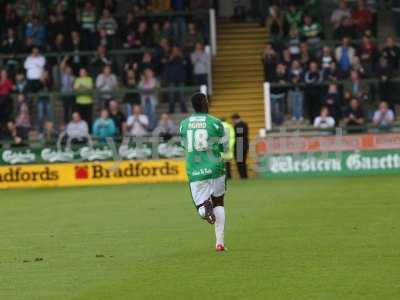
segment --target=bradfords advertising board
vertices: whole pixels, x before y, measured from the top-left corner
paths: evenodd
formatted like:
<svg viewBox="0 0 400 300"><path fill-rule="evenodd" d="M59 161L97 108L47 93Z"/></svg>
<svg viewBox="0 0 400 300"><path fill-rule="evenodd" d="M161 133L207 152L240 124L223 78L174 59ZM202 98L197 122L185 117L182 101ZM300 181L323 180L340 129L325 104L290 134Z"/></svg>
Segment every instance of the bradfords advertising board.
<svg viewBox="0 0 400 300"><path fill-rule="evenodd" d="M400 173L400 151L396 150L368 150L364 151L322 152L298 153L288 153L280 155L264 155L259 157L257 168L258 173L263 177L309 176L324 175L358 175Z"/></svg>
<svg viewBox="0 0 400 300"><path fill-rule="evenodd" d="M43 164L39 165L32 164L28 165L0 166L0 189L15 188L50 187L81 186L103 185L141 183L150 183L167 182L186 181L185 164L183 160L152 160L148 161L131 161L109 162L66 163Z"/></svg>

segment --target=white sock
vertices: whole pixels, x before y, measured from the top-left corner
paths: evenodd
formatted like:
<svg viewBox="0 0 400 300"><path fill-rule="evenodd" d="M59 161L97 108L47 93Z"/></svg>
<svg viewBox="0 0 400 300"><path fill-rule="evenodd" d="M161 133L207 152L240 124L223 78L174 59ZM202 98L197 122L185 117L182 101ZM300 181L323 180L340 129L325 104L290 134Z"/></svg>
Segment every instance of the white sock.
<svg viewBox="0 0 400 300"><path fill-rule="evenodd" d="M218 206L213 209L213 211L216 218L215 225L216 245L220 244L224 245L224 236L225 216L225 210L223 206Z"/></svg>

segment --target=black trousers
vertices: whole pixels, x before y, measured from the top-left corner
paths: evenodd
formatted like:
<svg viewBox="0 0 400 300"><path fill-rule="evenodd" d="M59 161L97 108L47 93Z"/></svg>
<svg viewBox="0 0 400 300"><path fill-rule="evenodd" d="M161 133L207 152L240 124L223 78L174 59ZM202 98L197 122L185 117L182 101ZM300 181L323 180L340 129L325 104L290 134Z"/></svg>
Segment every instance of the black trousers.
<svg viewBox="0 0 400 300"><path fill-rule="evenodd" d="M241 179L246 179L248 178L247 165L247 152L244 152L243 155L242 159L238 160L236 157L236 163L239 174Z"/></svg>
<svg viewBox="0 0 400 300"><path fill-rule="evenodd" d="M231 174L231 163L230 161L226 161L225 163L226 173L226 177L227 179L231 179L232 175Z"/></svg>

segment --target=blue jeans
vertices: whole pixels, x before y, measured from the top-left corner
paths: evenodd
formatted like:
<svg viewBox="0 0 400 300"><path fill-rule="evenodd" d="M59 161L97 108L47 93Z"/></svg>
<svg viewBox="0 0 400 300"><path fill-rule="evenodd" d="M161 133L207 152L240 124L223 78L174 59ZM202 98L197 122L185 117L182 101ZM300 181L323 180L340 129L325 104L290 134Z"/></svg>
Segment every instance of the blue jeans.
<svg viewBox="0 0 400 300"><path fill-rule="evenodd" d="M291 91L290 94L290 98L292 106L292 110L293 118L297 120L300 120L302 117L303 119L303 104L304 100L303 93L300 91Z"/></svg>
<svg viewBox="0 0 400 300"><path fill-rule="evenodd" d="M169 113L171 114L175 113L175 104L176 100L178 100L182 114L187 112L187 109L184 97L184 92L182 91L178 91L176 92L173 91L169 92ZM184 87L184 83L176 82L170 82L168 86L172 88L173 87Z"/></svg>
<svg viewBox="0 0 400 300"><path fill-rule="evenodd" d="M51 117L51 108L50 99L47 97L39 97L37 101L37 114L39 126L39 127L41 130L45 121L50 119Z"/></svg>
<svg viewBox="0 0 400 300"><path fill-rule="evenodd" d="M148 97L144 102L144 114L148 117L149 121L149 130L153 130L156 127L157 123L155 106L154 105Z"/></svg>

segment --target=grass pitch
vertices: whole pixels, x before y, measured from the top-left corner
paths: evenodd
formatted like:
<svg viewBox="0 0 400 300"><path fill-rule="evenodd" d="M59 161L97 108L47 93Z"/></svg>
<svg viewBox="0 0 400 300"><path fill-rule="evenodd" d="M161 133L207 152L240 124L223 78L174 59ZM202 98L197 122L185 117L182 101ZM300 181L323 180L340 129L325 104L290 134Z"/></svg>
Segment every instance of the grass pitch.
<svg viewBox="0 0 400 300"><path fill-rule="evenodd" d="M215 254L213 228L199 219L193 207L187 186L180 184L118 186L114 187L0 191L0 299L81 300L170 299L260 299L283 300L362 300L400 300L400 176L385 177L317 178L282 180L253 180L245 182L234 181L229 183L229 193L226 200L227 222L226 244L230 252Z"/></svg>

